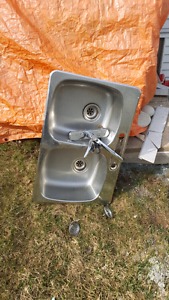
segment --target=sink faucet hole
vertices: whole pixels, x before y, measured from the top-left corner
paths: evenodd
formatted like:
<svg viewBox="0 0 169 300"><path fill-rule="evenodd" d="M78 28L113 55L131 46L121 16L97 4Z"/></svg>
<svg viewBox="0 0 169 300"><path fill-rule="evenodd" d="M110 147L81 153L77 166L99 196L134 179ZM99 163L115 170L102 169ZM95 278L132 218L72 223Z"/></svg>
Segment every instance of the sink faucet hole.
<svg viewBox="0 0 169 300"><path fill-rule="evenodd" d="M84 160L80 159L78 161L77 159L74 163L74 169L77 171L82 171L86 168L86 164Z"/></svg>
<svg viewBox="0 0 169 300"><path fill-rule="evenodd" d="M85 119L89 121L93 121L97 119L98 119L98 118L100 115L100 109L98 105L92 103L90 104L89 104L86 106L85 107L83 110L83 115Z"/></svg>
<svg viewBox="0 0 169 300"><path fill-rule="evenodd" d="M116 163L112 163L110 166L110 170L113 171L117 170L118 166L118 164Z"/></svg>

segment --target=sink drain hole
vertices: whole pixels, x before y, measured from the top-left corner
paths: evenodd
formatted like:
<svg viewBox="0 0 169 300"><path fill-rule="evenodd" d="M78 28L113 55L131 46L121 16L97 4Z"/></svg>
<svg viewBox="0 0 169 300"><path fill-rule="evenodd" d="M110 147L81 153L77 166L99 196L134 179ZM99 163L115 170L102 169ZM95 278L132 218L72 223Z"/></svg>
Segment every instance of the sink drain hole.
<svg viewBox="0 0 169 300"><path fill-rule="evenodd" d="M77 159L74 163L74 166L75 170L80 171L84 170L86 168L86 164L84 160L80 159L78 161Z"/></svg>
<svg viewBox="0 0 169 300"><path fill-rule="evenodd" d="M116 163L112 163L110 167L110 171L116 171L118 167L118 164Z"/></svg>
<svg viewBox="0 0 169 300"><path fill-rule="evenodd" d="M83 115L86 120L96 120L100 115L100 109L98 105L94 104L89 104L86 106L85 107L83 111Z"/></svg>

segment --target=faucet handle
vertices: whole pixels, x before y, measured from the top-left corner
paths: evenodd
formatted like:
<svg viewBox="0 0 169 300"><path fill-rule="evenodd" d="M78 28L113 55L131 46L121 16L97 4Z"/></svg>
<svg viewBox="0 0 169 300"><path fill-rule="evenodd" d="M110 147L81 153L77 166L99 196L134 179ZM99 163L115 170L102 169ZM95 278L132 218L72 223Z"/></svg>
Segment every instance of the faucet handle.
<svg viewBox="0 0 169 300"><path fill-rule="evenodd" d="M111 154L114 158L114 159L120 163L123 161L123 158L117 153L107 145L100 140L101 139L96 139L95 142L96 143L99 145L100 145L110 153L111 153Z"/></svg>
<svg viewBox="0 0 169 300"><path fill-rule="evenodd" d="M109 130L105 128L98 128L100 129L95 129L88 131L70 131L69 134L69 139L72 141L77 141L83 139L89 139L93 137L96 139L97 138L103 138L108 136L109 134Z"/></svg>

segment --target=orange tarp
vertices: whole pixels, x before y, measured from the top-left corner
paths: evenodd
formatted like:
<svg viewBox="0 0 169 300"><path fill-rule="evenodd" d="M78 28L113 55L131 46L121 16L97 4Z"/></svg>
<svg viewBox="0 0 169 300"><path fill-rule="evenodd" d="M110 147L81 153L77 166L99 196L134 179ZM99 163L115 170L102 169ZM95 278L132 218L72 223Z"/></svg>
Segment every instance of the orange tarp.
<svg viewBox="0 0 169 300"><path fill-rule="evenodd" d="M136 0L57 0L22 0L18 1L12 0L1 0L0 42L1 60L1 70L0 107L1 111L0 120L0 142L17 139L25 138L40 137L43 123L44 110L47 92L48 81L50 72L54 70L62 70L97 78L123 83L139 87L142 93L132 128L131 134L136 134L144 130L137 126L137 118L141 108L152 98L156 87L156 74L157 54L159 42L159 32L169 12L169 0L144 0L140 1Z"/></svg>

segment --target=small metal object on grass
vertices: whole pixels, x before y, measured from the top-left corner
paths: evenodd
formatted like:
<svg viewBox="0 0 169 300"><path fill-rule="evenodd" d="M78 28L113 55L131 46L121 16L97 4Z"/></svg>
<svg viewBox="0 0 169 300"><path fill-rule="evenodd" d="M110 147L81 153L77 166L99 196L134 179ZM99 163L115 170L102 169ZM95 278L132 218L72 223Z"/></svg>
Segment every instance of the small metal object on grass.
<svg viewBox="0 0 169 300"><path fill-rule="evenodd" d="M112 218L113 216L112 210L108 207L110 206L105 205L107 206L104 206L104 212L106 217L108 218Z"/></svg>
<svg viewBox="0 0 169 300"><path fill-rule="evenodd" d="M74 221L70 223L69 228L69 232L71 236L77 236L79 234L80 230L80 226L78 222L79 221Z"/></svg>

